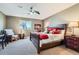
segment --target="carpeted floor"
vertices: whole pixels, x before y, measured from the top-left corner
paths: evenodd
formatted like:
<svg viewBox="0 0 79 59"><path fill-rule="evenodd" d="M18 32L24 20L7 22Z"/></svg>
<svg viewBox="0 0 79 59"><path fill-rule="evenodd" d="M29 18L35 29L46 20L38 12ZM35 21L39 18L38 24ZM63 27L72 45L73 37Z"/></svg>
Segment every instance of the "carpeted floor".
<svg viewBox="0 0 79 59"><path fill-rule="evenodd" d="M79 55L79 53L73 50L66 48L62 45L63 46L59 46L46 50L43 51L39 54L44 55Z"/></svg>
<svg viewBox="0 0 79 59"><path fill-rule="evenodd" d="M8 44L7 47L6 46L4 50L1 49L0 51L0 55L37 55L36 50L36 49L32 43L29 39L29 38L25 39L24 39L16 41L13 42ZM40 55L78 55L79 53L70 49L66 48L63 46L59 46L45 50L40 53Z"/></svg>
<svg viewBox="0 0 79 59"><path fill-rule="evenodd" d="M5 49L0 51L0 55L36 55L36 49L32 43L31 43L29 39L21 39L23 40L18 40L8 44L7 47L3 48Z"/></svg>

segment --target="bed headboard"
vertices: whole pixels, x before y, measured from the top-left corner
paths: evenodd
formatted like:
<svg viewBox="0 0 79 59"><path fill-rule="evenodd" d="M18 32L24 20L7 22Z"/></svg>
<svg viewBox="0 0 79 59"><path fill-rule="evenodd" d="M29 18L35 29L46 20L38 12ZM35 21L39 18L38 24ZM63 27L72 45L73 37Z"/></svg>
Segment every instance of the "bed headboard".
<svg viewBox="0 0 79 59"><path fill-rule="evenodd" d="M59 29L64 30L66 28L66 24L60 24L54 27L47 27L47 30L51 31L51 30L55 29Z"/></svg>
<svg viewBox="0 0 79 59"><path fill-rule="evenodd" d="M65 30L66 33L66 30L67 24L61 24L59 25L58 25L54 27L47 27L47 33L49 33L51 31L55 30L56 34L58 30Z"/></svg>
<svg viewBox="0 0 79 59"><path fill-rule="evenodd" d="M54 29L56 29L65 30L64 35L64 40L65 38L65 37L67 29L67 24L61 24L55 27L48 27L48 32L46 33L48 33Z"/></svg>

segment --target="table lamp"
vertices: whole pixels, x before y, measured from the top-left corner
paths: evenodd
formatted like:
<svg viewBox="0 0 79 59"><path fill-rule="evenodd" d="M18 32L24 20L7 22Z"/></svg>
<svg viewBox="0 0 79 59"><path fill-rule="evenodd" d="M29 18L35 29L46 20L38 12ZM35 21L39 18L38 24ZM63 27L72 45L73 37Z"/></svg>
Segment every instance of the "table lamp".
<svg viewBox="0 0 79 59"><path fill-rule="evenodd" d="M72 22L70 22L68 26L68 27L72 28L72 32L73 34L71 35L74 35L74 28L77 28L78 26L78 22L76 21Z"/></svg>

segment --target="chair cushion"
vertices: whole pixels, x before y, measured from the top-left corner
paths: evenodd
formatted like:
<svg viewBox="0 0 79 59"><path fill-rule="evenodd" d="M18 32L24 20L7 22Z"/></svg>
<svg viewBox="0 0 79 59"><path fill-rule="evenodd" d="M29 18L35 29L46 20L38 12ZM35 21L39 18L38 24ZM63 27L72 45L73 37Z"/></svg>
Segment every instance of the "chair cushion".
<svg viewBox="0 0 79 59"><path fill-rule="evenodd" d="M12 35L12 40L18 40L19 38L19 36L17 35Z"/></svg>
<svg viewBox="0 0 79 59"><path fill-rule="evenodd" d="M19 36L17 35L13 35L11 36L17 38Z"/></svg>
<svg viewBox="0 0 79 59"><path fill-rule="evenodd" d="M12 29L5 29L7 35L14 35L14 33Z"/></svg>

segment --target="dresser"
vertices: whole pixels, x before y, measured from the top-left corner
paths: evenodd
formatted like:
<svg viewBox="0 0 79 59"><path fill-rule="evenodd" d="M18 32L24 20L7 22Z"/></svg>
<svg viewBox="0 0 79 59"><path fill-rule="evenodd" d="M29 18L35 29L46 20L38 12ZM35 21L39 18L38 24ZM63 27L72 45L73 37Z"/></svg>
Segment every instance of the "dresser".
<svg viewBox="0 0 79 59"><path fill-rule="evenodd" d="M68 49L69 48L73 49L74 50L79 51L79 37L74 35L75 36L65 36L65 41L64 39L65 45Z"/></svg>

